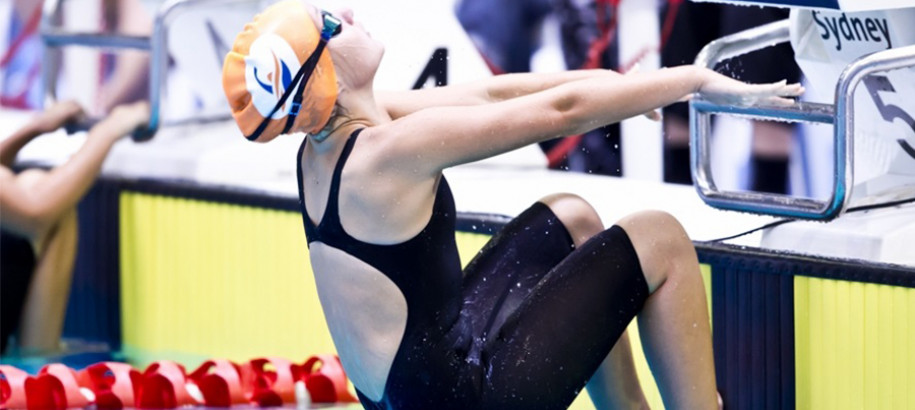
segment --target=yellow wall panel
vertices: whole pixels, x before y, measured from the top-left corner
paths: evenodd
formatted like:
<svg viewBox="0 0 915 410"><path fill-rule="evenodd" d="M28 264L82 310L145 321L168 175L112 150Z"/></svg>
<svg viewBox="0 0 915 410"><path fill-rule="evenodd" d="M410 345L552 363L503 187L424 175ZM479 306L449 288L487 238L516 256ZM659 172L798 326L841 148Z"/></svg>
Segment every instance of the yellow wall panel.
<svg viewBox="0 0 915 410"><path fill-rule="evenodd" d="M794 302L795 308L795 336L796 342L795 347L796 365L795 374L796 384L796 409L812 409L812 391L813 387L810 382L813 378L810 363L812 358L811 347L812 341L810 319L809 279L795 280L794 288L795 296Z"/></svg>
<svg viewBox="0 0 915 410"><path fill-rule="evenodd" d="M915 377L915 333L912 329L915 318L915 289L883 285L812 278L797 276L795 281L796 392L797 409L853 409L872 408L915 409L915 397L910 390Z"/></svg>
<svg viewBox="0 0 915 410"><path fill-rule="evenodd" d="M456 232L456 241L462 266L466 266L486 243L490 239L490 235L476 233L462 232Z"/></svg>
<svg viewBox="0 0 915 410"><path fill-rule="evenodd" d="M295 213L140 194L127 192L121 197L121 256L122 327L125 351L141 365L150 360L165 357L182 359L189 367L208 357L222 357L241 361L256 357L274 355L302 361L308 355L334 351L324 320L311 274L300 214Z"/></svg>

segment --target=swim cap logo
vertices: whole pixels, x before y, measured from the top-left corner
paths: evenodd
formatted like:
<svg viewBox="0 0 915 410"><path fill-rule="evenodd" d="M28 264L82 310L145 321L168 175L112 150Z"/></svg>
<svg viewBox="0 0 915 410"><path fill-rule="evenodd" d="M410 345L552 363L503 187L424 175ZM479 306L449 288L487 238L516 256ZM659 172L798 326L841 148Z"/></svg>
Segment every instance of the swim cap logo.
<svg viewBox="0 0 915 410"><path fill-rule="evenodd" d="M245 71L246 87L252 98L252 102L260 114L266 117L281 98L283 94L290 85L294 74L300 68L300 63L290 45L280 36L273 34L265 34L254 40L249 49L249 54L245 59L246 66ZM283 118L289 113L291 106L291 98L271 117L275 119Z"/></svg>

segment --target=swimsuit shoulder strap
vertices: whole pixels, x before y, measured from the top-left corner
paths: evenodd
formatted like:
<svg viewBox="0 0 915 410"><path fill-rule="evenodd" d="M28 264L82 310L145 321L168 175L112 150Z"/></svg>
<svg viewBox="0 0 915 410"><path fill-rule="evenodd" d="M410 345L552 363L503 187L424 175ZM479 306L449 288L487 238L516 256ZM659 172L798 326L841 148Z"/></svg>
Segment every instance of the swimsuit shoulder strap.
<svg viewBox="0 0 915 410"><path fill-rule="evenodd" d="M328 199L326 207L328 211L325 216L331 218L327 223L339 224L339 193L342 171L349 156L352 151L359 134L364 129L360 128L352 133L349 137L339 157L332 176L331 185Z"/></svg>

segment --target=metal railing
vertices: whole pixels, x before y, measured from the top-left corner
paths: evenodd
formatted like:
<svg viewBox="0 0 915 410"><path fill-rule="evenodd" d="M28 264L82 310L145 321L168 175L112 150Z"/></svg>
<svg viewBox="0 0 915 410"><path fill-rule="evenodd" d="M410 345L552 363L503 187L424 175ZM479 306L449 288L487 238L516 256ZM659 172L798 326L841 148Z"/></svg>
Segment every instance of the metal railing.
<svg viewBox="0 0 915 410"><path fill-rule="evenodd" d="M756 105L744 106L721 105L697 99L690 102L690 133L692 173L696 188L703 201L717 208L806 219L829 220L841 214L851 197L854 181L854 94L857 87L869 74L915 66L915 46L907 46L878 52L861 57L848 65L837 80L834 105L800 102L787 107L776 107ZM833 192L825 201L770 193L720 190L716 185L712 174L710 157L711 118L713 114L734 115L763 120L833 124L834 157ZM733 34L711 42L698 55L694 64L710 68L727 59L789 41L789 20L783 20Z"/></svg>

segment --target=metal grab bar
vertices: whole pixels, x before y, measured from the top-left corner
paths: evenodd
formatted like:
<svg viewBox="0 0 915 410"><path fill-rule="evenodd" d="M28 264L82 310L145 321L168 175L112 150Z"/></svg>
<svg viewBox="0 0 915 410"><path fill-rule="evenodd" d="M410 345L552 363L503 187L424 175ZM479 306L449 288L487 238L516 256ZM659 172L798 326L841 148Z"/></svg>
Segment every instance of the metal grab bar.
<svg viewBox="0 0 915 410"><path fill-rule="evenodd" d="M872 73L915 66L915 45L882 51L864 56L848 65L840 76L836 85L835 104L797 103L788 107L744 106L724 106L697 99L690 102L690 133L692 173L696 188L703 201L717 208L807 219L828 220L840 215L852 194L854 179L854 92L862 80ZM753 118L793 122L834 123L834 168L832 196L825 201L759 192L721 191L716 185L711 172L710 149L711 126L710 119L712 114L725 114L745 116ZM710 43L697 55L696 65L712 68L723 60L789 41L789 24L787 19L726 36Z"/></svg>
<svg viewBox="0 0 915 410"><path fill-rule="evenodd" d="M68 32L61 30L50 30L41 34L45 45L49 47L60 47L72 45L79 45L97 48L118 48L150 50L150 44L149 37L143 36L109 35L94 33L82 33Z"/></svg>

